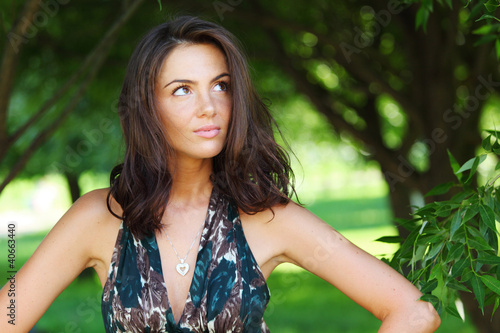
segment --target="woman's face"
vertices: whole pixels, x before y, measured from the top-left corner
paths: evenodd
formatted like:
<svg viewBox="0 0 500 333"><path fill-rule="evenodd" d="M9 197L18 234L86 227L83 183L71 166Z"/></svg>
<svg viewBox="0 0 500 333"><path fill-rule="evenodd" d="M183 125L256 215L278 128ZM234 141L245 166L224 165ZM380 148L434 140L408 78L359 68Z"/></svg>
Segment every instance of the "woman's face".
<svg viewBox="0 0 500 333"><path fill-rule="evenodd" d="M177 158L185 158L202 159L214 157L221 151L225 144L229 121L231 115L232 101L230 89L230 76L224 55L218 48L210 44L188 44L178 46L167 56L164 62L156 84L156 94L162 121L171 144L176 153Z"/></svg>

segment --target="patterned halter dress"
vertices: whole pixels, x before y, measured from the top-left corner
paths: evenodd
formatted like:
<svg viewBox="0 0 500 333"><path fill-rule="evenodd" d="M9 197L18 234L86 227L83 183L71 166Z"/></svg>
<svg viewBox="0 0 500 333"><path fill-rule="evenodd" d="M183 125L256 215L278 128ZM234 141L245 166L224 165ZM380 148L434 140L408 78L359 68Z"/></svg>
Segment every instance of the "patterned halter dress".
<svg viewBox="0 0 500 333"><path fill-rule="evenodd" d="M155 235L138 240L122 222L120 227L109 270L108 277L103 290L101 308L106 332L182 332L187 333L210 332L269 332L263 318L264 311L269 301L270 293L263 275L245 239L237 208L214 187L212 192L198 251L193 277L183 311L178 323L175 322L168 298L162 270L160 256Z"/></svg>

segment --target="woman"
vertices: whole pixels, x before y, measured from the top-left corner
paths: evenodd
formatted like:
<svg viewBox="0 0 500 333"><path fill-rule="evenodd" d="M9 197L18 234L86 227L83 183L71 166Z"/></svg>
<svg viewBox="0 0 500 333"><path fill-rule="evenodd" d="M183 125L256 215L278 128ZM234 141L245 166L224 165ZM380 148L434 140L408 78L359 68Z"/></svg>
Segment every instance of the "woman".
<svg viewBox="0 0 500 333"><path fill-rule="evenodd" d="M26 332L33 326L61 291L87 266L95 269L103 286L102 309L106 332L268 332L262 317L270 296L265 280L280 263L289 262L304 268L331 283L382 321L380 332L433 332L439 325L439 318L430 304L419 301L420 292L403 277L382 262L362 251L314 215L290 200L293 189L288 157L273 139L273 119L252 86L244 58L231 34L220 26L191 17L183 17L156 27L145 36L132 55L121 94L119 112L126 143L124 163L112 171L110 188L90 192L77 201L56 225L16 276L18 325L11 327L4 318L0 324L1 332ZM0 294L0 304L4 309L9 301L4 287Z"/></svg>

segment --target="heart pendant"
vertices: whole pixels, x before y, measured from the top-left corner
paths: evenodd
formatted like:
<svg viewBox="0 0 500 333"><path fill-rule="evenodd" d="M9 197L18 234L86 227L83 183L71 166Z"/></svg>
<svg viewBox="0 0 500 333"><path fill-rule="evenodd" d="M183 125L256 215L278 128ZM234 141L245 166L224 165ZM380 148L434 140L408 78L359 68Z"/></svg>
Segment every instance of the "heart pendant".
<svg viewBox="0 0 500 333"><path fill-rule="evenodd" d="M186 263L180 263L176 265L176 269L177 271L180 275L185 276L189 270L189 265Z"/></svg>

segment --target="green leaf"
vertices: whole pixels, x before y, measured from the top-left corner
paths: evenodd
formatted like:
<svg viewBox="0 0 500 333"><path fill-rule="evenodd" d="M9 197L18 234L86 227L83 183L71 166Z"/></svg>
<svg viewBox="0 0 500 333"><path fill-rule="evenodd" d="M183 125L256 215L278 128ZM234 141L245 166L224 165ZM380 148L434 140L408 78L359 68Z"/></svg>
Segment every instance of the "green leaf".
<svg viewBox="0 0 500 333"><path fill-rule="evenodd" d="M490 134L489 136L482 141L482 147L484 150L489 151L491 150L491 139L492 135Z"/></svg>
<svg viewBox="0 0 500 333"><path fill-rule="evenodd" d="M484 4L485 7L487 11L489 11L491 13L495 11L499 6L498 2L495 0L489 0L488 2Z"/></svg>
<svg viewBox="0 0 500 333"><path fill-rule="evenodd" d="M492 250L492 246L487 243L483 238L470 238L472 239L468 239L468 244L471 249L478 250Z"/></svg>
<svg viewBox="0 0 500 333"><path fill-rule="evenodd" d="M491 321L493 321L493 317L500 304L500 297L496 297L490 320Z"/></svg>
<svg viewBox="0 0 500 333"><path fill-rule="evenodd" d="M435 187L426 194L425 193L425 197L436 195L440 195L445 194L456 184L453 182L446 182L448 183L441 184Z"/></svg>
<svg viewBox="0 0 500 333"><path fill-rule="evenodd" d="M421 6L418 10L416 15L416 19L415 21L416 27L414 28L419 29L417 28L422 27L425 33L427 30L427 23L429 16L429 10L423 6Z"/></svg>
<svg viewBox="0 0 500 333"><path fill-rule="evenodd" d="M454 277L456 277L461 274L465 267L467 266L468 262L467 258L463 258L458 261L452 266L451 276Z"/></svg>
<svg viewBox="0 0 500 333"><path fill-rule="evenodd" d="M497 139L500 140L500 131L492 130L487 130L485 131L489 133Z"/></svg>
<svg viewBox="0 0 500 333"><path fill-rule="evenodd" d="M454 303L451 303L453 306L450 305L445 307L445 311L454 316L460 319L462 319L459 313L454 305Z"/></svg>
<svg viewBox="0 0 500 333"><path fill-rule="evenodd" d="M483 11L484 7L482 3L483 2L479 2L473 5L470 11L470 12L469 16L467 20L467 21L471 21L475 18L479 16ZM470 0L467 1L470 3Z"/></svg>
<svg viewBox="0 0 500 333"><path fill-rule="evenodd" d="M403 240L404 239L398 236L385 236L377 239L375 241L379 242L388 243L401 243Z"/></svg>
<svg viewBox="0 0 500 333"><path fill-rule="evenodd" d="M467 206L465 213L463 217L463 223L465 223L467 222L474 217L479 213L479 205L476 203L475 203L468 207Z"/></svg>
<svg viewBox="0 0 500 333"><path fill-rule="evenodd" d="M480 164L485 160L487 156L486 154L481 154L483 155L477 156L469 160L465 163L462 166L455 174L458 174L468 170L470 170L474 167L474 163L476 168Z"/></svg>
<svg viewBox="0 0 500 333"><path fill-rule="evenodd" d="M495 219L495 214L493 210L489 206L485 205L480 205L479 208L480 215L481 219L490 229L495 231L497 233Z"/></svg>
<svg viewBox="0 0 500 333"><path fill-rule="evenodd" d="M162 5L161 0L157 0L160 8L160 11L162 11Z"/></svg>
<svg viewBox="0 0 500 333"><path fill-rule="evenodd" d="M439 303L439 299L435 296L430 294L425 294L420 297L420 300L433 303L433 304L437 304L438 301Z"/></svg>
<svg viewBox="0 0 500 333"><path fill-rule="evenodd" d="M448 287L457 290L467 292L472 292L469 289L462 284L455 282L450 282L446 284L447 286Z"/></svg>
<svg viewBox="0 0 500 333"><path fill-rule="evenodd" d="M500 22L500 19L494 16L487 14L485 14L480 17L480 18L475 21L477 22L483 20L489 19L493 19L499 22Z"/></svg>
<svg viewBox="0 0 500 333"><path fill-rule="evenodd" d="M468 177L466 181L465 182L466 184L470 182L471 181L473 176L476 172L479 165L480 164L486 159L487 155L486 154L482 154L484 155L479 156L474 159L473 165L471 169ZM481 157L482 159L481 161Z"/></svg>
<svg viewBox="0 0 500 333"><path fill-rule="evenodd" d="M414 251L411 261L412 268L416 263L417 261L422 260L427 248L427 245L421 245L417 246L415 251Z"/></svg>
<svg viewBox="0 0 500 333"><path fill-rule="evenodd" d="M448 217L451 213L451 208L445 206L440 208L436 211L436 216L439 217Z"/></svg>
<svg viewBox="0 0 500 333"><path fill-rule="evenodd" d="M433 258L440 252L444 245L444 243L439 243L441 244L436 244L432 245L432 247L430 251L428 252L427 257L428 258L432 259Z"/></svg>
<svg viewBox="0 0 500 333"><path fill-rule="evenodd" d="M470 248L477 250L492 250L492 246L484 239L482 234L476 229L468 226L467 230L471 236L472 237L468 238L467 242Z"/></svg>
<svg viewBox="0 0 500 333"><path fill-rule="evenodd" d="M415 211L415 214L421 216L433 215L434 214L437 207L438 206L434 203L430 203L420 208Z"/></svg>
<svg viewBox="0 0 500 333"><path fill-rule="evenodd" d="M456 211L452 219L450 229L450 238L452 238L455 232L459 229L462 224L462 214L461 210L457 211Z"/></svg>
<svg viewBox="0 0 500 333"><path fill-rule="evenodd" d="M481 310L484 314L483 309L484 305L485 295L484 285L481 279L476 275L474 275L471 280L473 291L474 294Z"/></svg>
<svg viewBox="0 0 500 333"><path fill-rule="evenodd" d="M493 33L498 29L498 25L485 24L479 28L473 31L473 34L482 35L486 35L492 33Z"/></svg>
<svg viewBox="0 0 500 333"><path fill-rule="evenodd" d="M496 35L491 34L489 35L485 35L478 39L473 45L475 47L479 46L480 45L489 43L495 40L496 40Z"/></svg>
<svg viewBox="0 0 500 333"><path fill-rule="evenodd" d="M443 270L442 265L443 264L439 263L432 268L431 273L429 277L430 280L437 278L438 278L441 280L443 274ZM446 275L448 275L447 272Z"/></svg>
<svg viewBox="0 0 500 333"><path fill-rule="evenodd" d="M425 294L425 293L429 293L433 291L438 285L438 280L436 279L432 279L434 280L429 281L424 285L420 291Z"/></svg>
<svg viewBox="0 0 500 333"><path fill-rule="evenodd" d="M487 287L492 291L499 295L500 295L500 281L492 276L488 275L483 275L482 277L481 275L481 280L484 284Z"/></svg>
<svg viewBox="0 0 500 333"><path fill-rule="evenodd" d="M500 257L496 255L490 255L488 256L482 256L476 259L476 261L482 264L489 265L500 265Z"/></svg>
<svg viewBox="0 0 500 333"><path fill-rule="evenodd" d="M473 278L471 277L475 275L475 272L472 271L469 266L468 266L464 268L460 277L460 281L461 283L465 283L471 280Z"/></svg>
<svg viewBox="0 0 500 333"><path fill-rule="evenodd" d="M499 140L495 141L492 145L492 150L496 155L500 154L500 145L498 141Z"/></svg>
<svg viewBox="0 0 500 333"><path fill-rule="evenodd" d="M450 164L452 168L454 173L457 174L459 169L460 169L460 166L449 150L447 150L450 163Z"/></svg>
<svg viewBox="0 0 500 333"><path fill-rule="evenodd" d="M465 253L465 249L464 244L459 243L455 243L451 248L448 253L446 260L448 262L454 261L458 259Z"/></svg>

